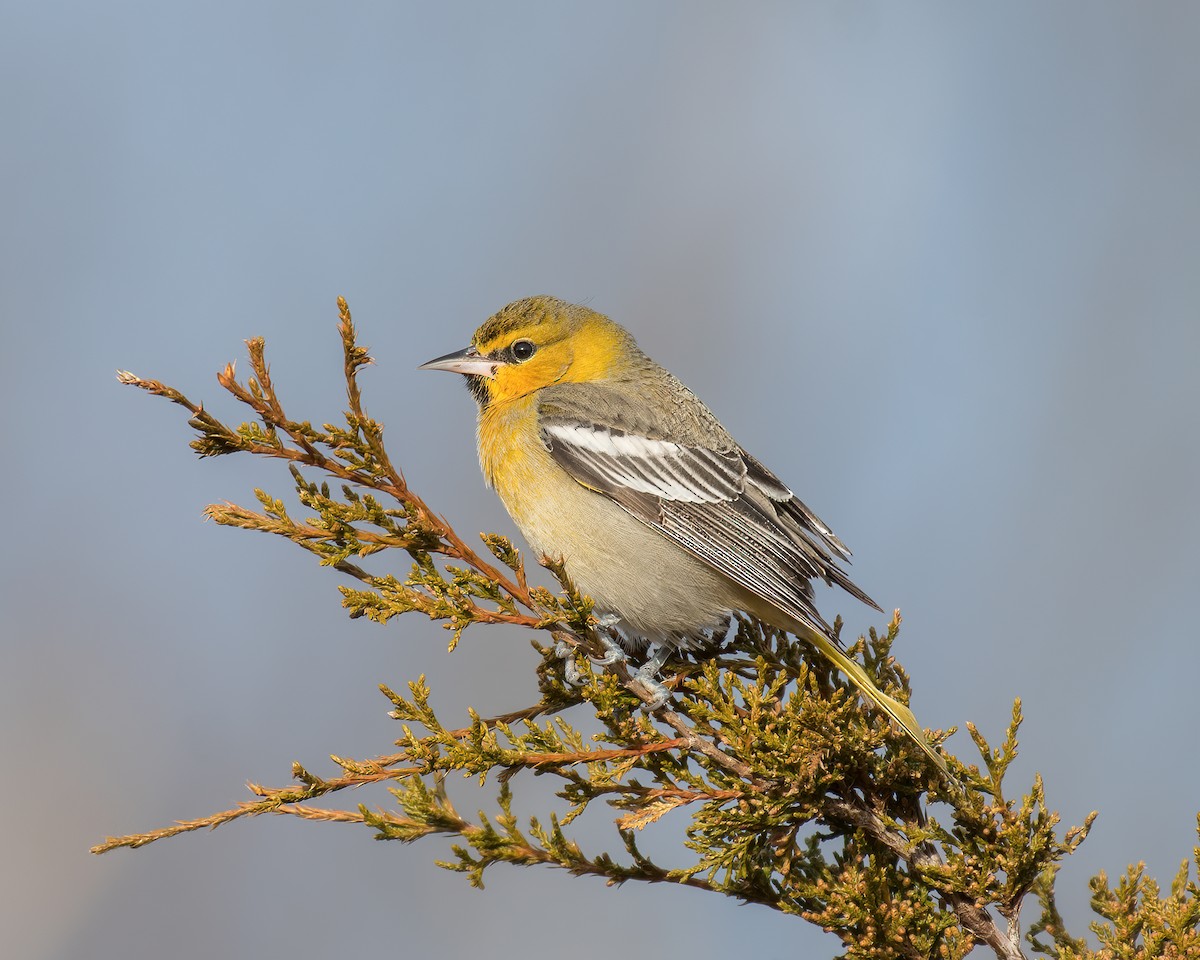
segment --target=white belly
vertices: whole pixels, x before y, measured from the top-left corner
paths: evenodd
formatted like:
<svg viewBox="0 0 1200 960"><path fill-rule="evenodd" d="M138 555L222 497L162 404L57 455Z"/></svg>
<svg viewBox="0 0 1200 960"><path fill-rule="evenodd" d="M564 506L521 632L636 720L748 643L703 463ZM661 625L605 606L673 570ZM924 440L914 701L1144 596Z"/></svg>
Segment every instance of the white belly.
<svg viewBox="0 0 1200 960"><path fill-rule="evenodd" d="M595 601L599 612L615 614L627 631L653 642L665 641L680 644L699 631L720 624L735 604L736 590L723 576L647 526L605 496L584 488L555 466L563 478L556 500L557 506L517 520L523 534L538 553L560 558L576 586Z"/></svg>

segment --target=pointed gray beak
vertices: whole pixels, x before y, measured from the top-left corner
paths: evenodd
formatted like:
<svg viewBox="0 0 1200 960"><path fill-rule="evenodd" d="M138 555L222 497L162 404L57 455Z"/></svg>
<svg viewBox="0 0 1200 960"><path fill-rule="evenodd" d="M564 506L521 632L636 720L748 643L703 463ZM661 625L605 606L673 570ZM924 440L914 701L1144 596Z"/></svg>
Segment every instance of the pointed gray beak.
<svg viewBox="0 0 1200 960"><path fill-rule="evenodd" d="M497 368L501 362L481 355L473 345L462 350L439 357L420 365L417 370L438 370L458 373L464 375L484 376L490 378L494 376Z"/></svg>

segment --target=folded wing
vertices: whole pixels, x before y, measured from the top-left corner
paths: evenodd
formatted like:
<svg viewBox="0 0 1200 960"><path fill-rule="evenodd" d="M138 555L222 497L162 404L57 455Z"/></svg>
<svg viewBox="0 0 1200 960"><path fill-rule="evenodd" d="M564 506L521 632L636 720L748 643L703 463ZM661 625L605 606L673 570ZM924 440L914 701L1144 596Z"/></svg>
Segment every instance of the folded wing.
<svg viewBox="0 0 1200 960"><path fill-rule="evenodd" d="M833 557L848 558L848 551L832 532L765 467L731 441L728 449L713 449L697 443L679 442L631 431L628 427L588 422L575 416L566 416L552 407L544 410L540 419L541 434L554 460L580 483L611 498L631 514L787 615L831 637L831 628L815 609L810 581L815 578L838 585L864 603L879 608L839 567Z"/></svg>

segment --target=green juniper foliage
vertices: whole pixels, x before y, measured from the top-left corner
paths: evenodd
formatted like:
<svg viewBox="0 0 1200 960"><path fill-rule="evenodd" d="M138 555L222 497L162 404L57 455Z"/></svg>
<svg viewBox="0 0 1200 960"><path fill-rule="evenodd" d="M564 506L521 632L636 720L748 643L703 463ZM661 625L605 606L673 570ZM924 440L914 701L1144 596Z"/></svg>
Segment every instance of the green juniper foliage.
<svg viewBox="0 0 1200 960"><path fill-rule="evenodd" d="M949 780L845 680L797 640L744 618L715 658L671 666L669 703L649 714L643 707L654 698L624 663L593 667L587 658L604 654L591 606L550 557L540 560L561 586L558 592L528 584L522 558L507 537L487 533L478 553L412 491L384 448L382 426L365 414L356 375L371 359L357 341L346 302L338 299L348 407L342 426L291 420L274 390L261 339L248 341L252 377L239 383L231 364L217 377L222 387L253 411L252 420L232 428L169 386L121 372L118 379L187 407L197 436L190 444L202 457L246 452L287 461L304 518L292 517L283 501L257 490L258 510L217 503L206 512L220 524L277 534L308 550L354 583L339 587L348 614L382 623L414 611L446 626L452 651L466 627L502 623L528 629L540 654L538 703L488 719L463 706L468 725L452 729L433 711L423 677L400 692L382 687L403 730L394 753L364 761L332 756L337 772L326 779L294 763L292 786L250 786L256 798L208 817L151 832L106 840L95 852L146 845L158 839L263 813L366 824L380 838L411 842L435 833L453 837L452 858L440 863L480 887L492 863L544 864L607 879L683 884L794 914L840 937L847 958L961 958L978 945L1010 960L1035 952L1064 960L1200 957L1200 891L1186 860L1167 895L1136 865L1113 887L1102 873L1092 881L1096 949L1066 931L1054 898L1060 863L1084 841L1096 814L1064 833L1045 800L1041 778L1011 794L1004 780L1017 751L1020 700L998 747L968 723L981 763L967 764L946 752ZM907 703L910 679L890 654L900 626L896 615L883 633L873 631L849 648L881 689ZM568 812L522 823L512 812L512 791L523 772L555 777ZM686 867L667 869L639 850L637 834L665 817L686 818ZM617 852L587 852L571 839L571 822L597 800L616 810ZM500 786L493 815L464 816L453 806L444 785L453 772ZM310 804L319 798L373 782L388 784L396 804L386 809L329 810ZM595 715L602 733L586 737L565 718L571 709ZM582 685L568 683L563 647L576 651ZM1031 894L1042 910L1027 931L1022 929L1021 908ZM939 747L953 731L932 731L929 739Z"/></svg>

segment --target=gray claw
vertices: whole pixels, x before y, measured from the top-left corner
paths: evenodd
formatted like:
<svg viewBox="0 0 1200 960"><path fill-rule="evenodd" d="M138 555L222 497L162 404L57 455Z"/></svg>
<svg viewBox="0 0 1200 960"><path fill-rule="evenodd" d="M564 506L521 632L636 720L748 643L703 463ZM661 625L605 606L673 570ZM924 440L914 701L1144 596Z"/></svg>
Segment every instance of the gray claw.
<svg viewBox="0 0 1200 960"><path fill-rule="evenodd" d="M554 649L555 656L564 661L564 679L567 684L578 687L584 685L586 679L581 675L576 662L576 651L574 647L561 640L557 640Z"/></svg>
<svg viewBox="0 0 1200 960"><path fill-rule="evenodd" d="M639 671L636 680L640 682L644 688L652 697L648 700L643 702L642 709L648 713L654 713L666 705L670 698L670 690L658 680L652 677L645 676Z"/></svg>
<svg viewBox="0 0 1200 960"><path fill-rule="evenodd" d="M586 678L582 676L576 664L574 655L567 657L564 669L564 679L567 684L577 687L583 686L586 682Z"/></svg>
<svg viewBox="0 0 1200 960"><path fill-rule="evenodd" d="M605 649L605 656L597 658L590 658L592 665L600 667L604 667L627 660L627 656L623 648L608 635L602 633L597 635Z"/></svg>
<svg viewBox="0 0 1200 960"><path fill-rule="evenodd" d="M670 649L664 644L660 644L655 652L639 670L635 678L652 697L643 703L643 709L647 712L654 712L662 708L670 698L670 691L656 678L669 655Z"/></svg>

